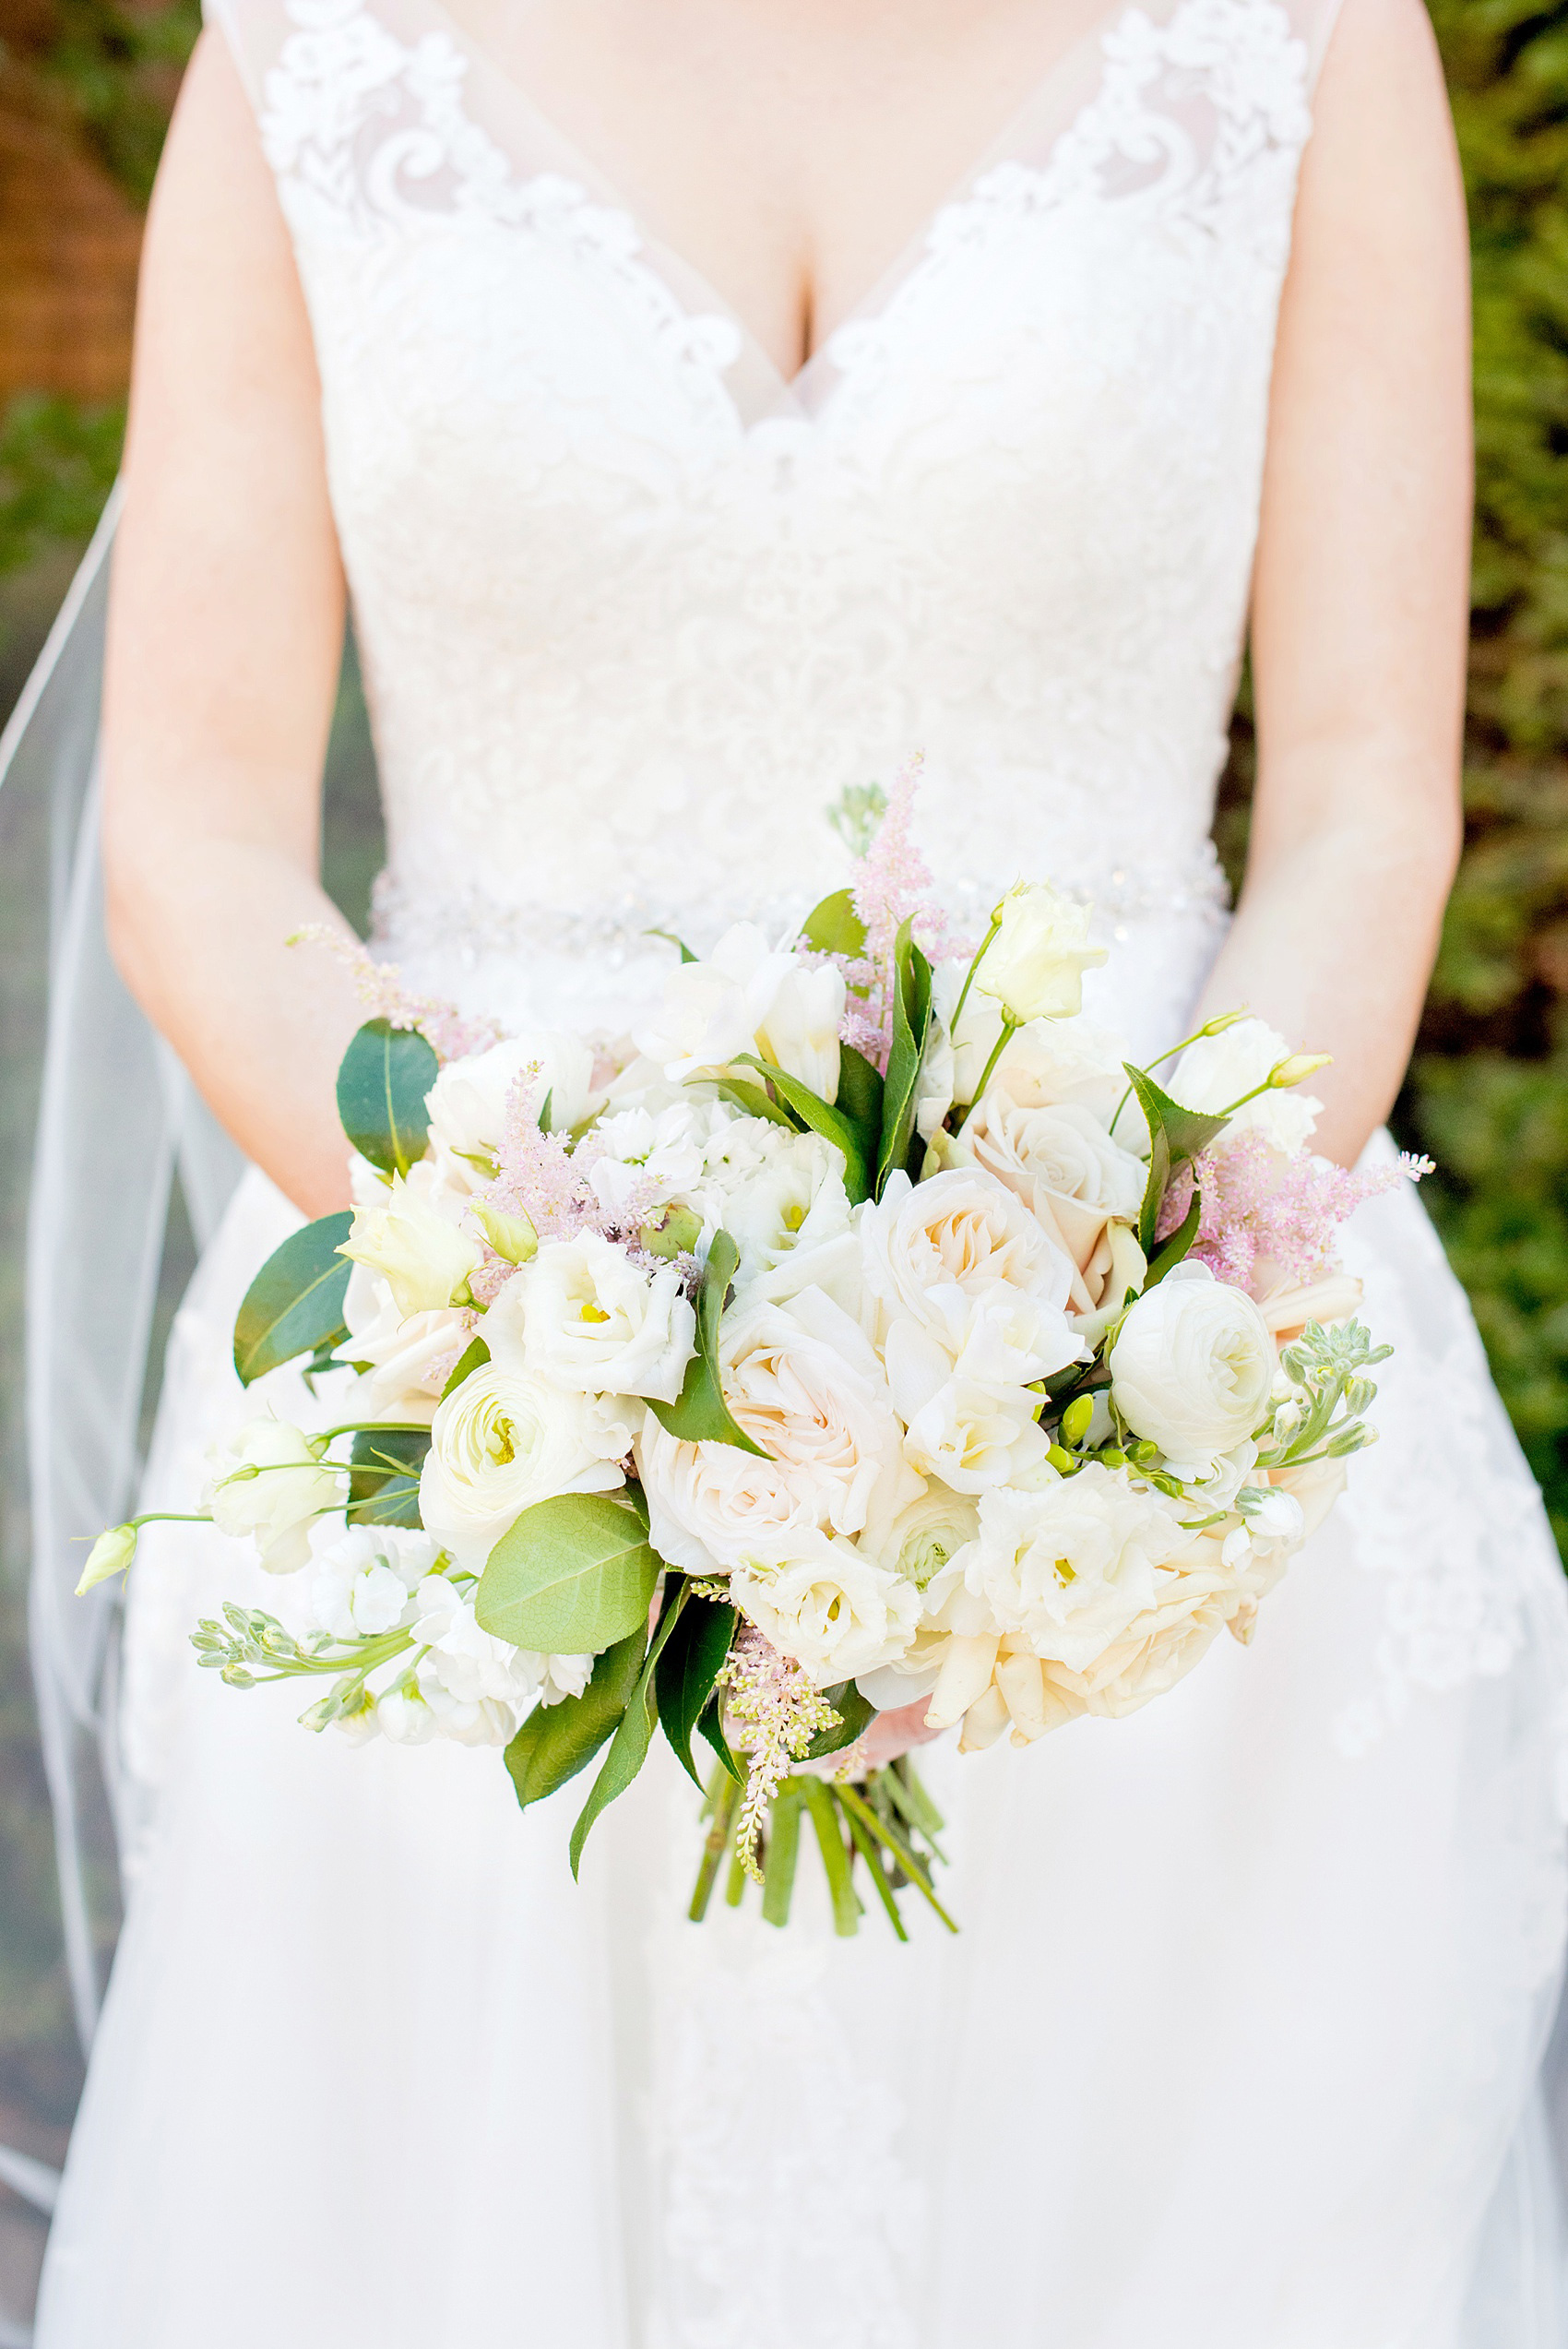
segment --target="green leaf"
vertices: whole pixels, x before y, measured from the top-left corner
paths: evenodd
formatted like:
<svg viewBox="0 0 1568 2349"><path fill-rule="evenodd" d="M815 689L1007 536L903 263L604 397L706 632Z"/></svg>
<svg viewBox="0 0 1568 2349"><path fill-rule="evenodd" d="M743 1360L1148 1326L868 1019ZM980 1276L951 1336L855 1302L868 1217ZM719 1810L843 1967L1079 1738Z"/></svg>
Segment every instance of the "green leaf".
<svg viewBox="0 0 1568 2349"><path fill-rule="evenodd" d="M856 960L863 960L867 935L865 925L855 910L851 890L846 888L824 899L805 919L801 935L808 946L820 952L838 954Z"/></svg>
<svg viewBox="0 0 1568 2349"><path fill-rule="evenodd" d="M302 1353L318 1353L348 1339L341 1311L352 1266L338 1252L349 1237L353 1219L350 1210L318 1219L288 1237L266 1262L247 1290L235 1321L233 1364L243 1384L247 1385Z"/></svg>
<svg viewBox="0 0 1568 2349"><path fill-rule="evenodd" d="M660 939L676 947L683 965L695 962L699 959L674 932L657 927L651 927L644 932L645 936Z"/></svg>
<svg viewBox="0 0 1568 2349"><path fill-rule="evenodd" d="M363 1024L353 1037L340 1065L337 1086L338 1109L345 1134L357 1151L386 1174L404 1174L424 1153L430 1126L424 1101L439 1072L439 1062L432 1046L416 1029L396 1029L384 1018Z"/></svg>
<svg viewBox="0 0 1568 2349"><path fill-rule="evenodd" d="M525 1510L492 1551L475 1594L476 1617L483 1629L517 1646L549 1653L598 1652L625 1639L647 1618L661 1564L649 1545L645 1517L616 1496L571 1493L549 1499Z"/></svg>
<svg viewBox="0 0 1568 2349"><path fill-rule="evenodd" d="M876 1708L862 1695L853 1680L828 1687L823 1693L826 1700L839 1715L839 1727L818 1734L807 1749L806 1759L817 1759L843 1749L851 1745L876 1715Z"/></svg>
<svg viewBox="0 0 1568 2349"><path fill-rule="evenodd" d="M683 1579L674 1584L672 1596L667 1594L666 1603L636 1684L587 1802L574 1827L569 1847L572 1874L576 1878L587 1836L602 1810L632 1783L647 1758L656 1720L655 1676L661 1652L680 1620L690 1587Z"/></svg>
<svg viewBox="0 0 1568 2349"><path fill-rule="evenodd" d="M350 1454L348 1519L350 1523L389 1525L418 1529L422 1522L419 1506L420 1473L431 1445L428 1431L362 1429L356 1434Z"/></svg>
<svg viewBox="0 0 1568 2349"><path fill-rule="evenodd" d="M1201 1195L1194 1184L1191 1203L1181 1226L1166 1239L1149 1263L1144 1284L1144 1294L1156 1285L1185 1258L1197 1236L1201 1220Z"/></svg>
<svg viewBox="0 0 1568 2349"><path fill-rule="evenodd" d="M673 1405L653 1400L649 1405L666 1430L679 1440L688 1442L709 1440L728 1443L761 1458L770 1457L734 1422L724 1401L719 1373L719 1327L723 1307L739 1258L739 1249L732 1236L720 1229L712 1242L697 1302L697 1346L688 1365L680 1396Z"/></svg>
<svg viewBox="0 0 1568 2349"><path fill-rule="evenodd" d="M441 1400L445 1401L477 1370L488 1363L491 1357L488 1346L482 1338L476 1336L460 1356L443 1386Z"/></svg>
<svg viewBox="0 0 1568 2349"><path fill-rule="evenodd" d="M667 1740L694 1781L702 1784L690 1752L693 1734L712 1695L716 1677L729 1652L738 1614L734 1607L689 1595L683 1614L662 1655L656 1679L658 1711Z"/></svg>
<svg viewBox="0 0 1568 2349"><path fill-rule="evenodd" d="M598 1656L589 1682L582 1694L548 1706L540 1704L528 1716L505 1751L505 1759L522 1808L546 1797L584 1769L615 1730L624 1716L642 1668L647 1642L646 1622L625 1639Z"/></svg>
<svg viewBox="0 0 1568 2349"><path fill-rule="evenodd" d="M724 1732L720 1701L717 1691L710 1699L698 1720L697 1729L734 1783L743 1785L747 1773L733 1753Z"/></svg>
<svg viewBox="0 0 1568 2349"><path fill-rule="evenodd" d="M1227 1116L1192 1111L1170 1098L1146 1072L1129 1064L1123 1064L1147 1121L1151 1145L1148 1177L1140 1213L1138 1238L1146 1257L1154 1257L1158 1219L1170 1177L1183 1165L1194 1159L1227 1124Z"/></svg>
<svg viewBox="0 0 1568 2349"><path fill-rule="evenodd" d="M741 1056L743 1063L762 1069L774 1088L804 1126L826 1139L839 1150L845 1160L845 1183L851 1206L870 1196L870 1169L856 1129L848 1117L788 1072L748 1055Z"/></svg>
<svg viewBox="0 0 1568 2349"><path fill-rule="evenodd" d="M874 1163L878 1155L883 1119L884 1084L881 1074L868 1059L850 1044L840 1046L840 1070L836 1106L855 1129L867 1164Z"/></svg>
<svg viewBox="0 0 1568 2349"><path fill-rule="evenodd" d="M763 1118L783 1126L791 1132L799 1130L797 1121L762 1088L743 1079L727 1078L718 1081L717 1090L720 1097L750 1116Z"/></svg>
<svg viewBox="0 0 1568 2349"><path fill-rule="evenodd" d="M894 954L895 983L892 1039L885 1087L875 1189L879 1198L892 1171L905 1165L914 1125L916 1087L931 1019L932 968L912 937L911 920L906 920L898 933Z"/></svg>

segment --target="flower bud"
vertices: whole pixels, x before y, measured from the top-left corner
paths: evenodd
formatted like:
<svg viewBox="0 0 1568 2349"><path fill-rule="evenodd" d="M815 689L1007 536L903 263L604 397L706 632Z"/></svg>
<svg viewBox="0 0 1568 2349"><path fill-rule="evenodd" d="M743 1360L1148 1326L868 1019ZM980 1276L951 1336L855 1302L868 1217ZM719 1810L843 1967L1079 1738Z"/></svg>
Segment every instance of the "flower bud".
<svg viewBox="0 0 1568 2349"><path fill-rule="evenodd" d="M1292 1088L1332 1063L1333 1056L1328 1055L1296 1054L1279 1062L1271 1070L1267 1079L1268 1088L1276 1090Z"/></svg>
<svg viewBox="0 0 1568 2349"><path fill-rule="evenodd" d="M509 1213L476 1201L470 1210L493 1249L506 1261L516 1265L526 1264L537 1255L539 1244L537 1231L530 1218L522 1212Z"/></svg>
<svg viewBox="0 0 1568 2349"><path fill-rule="evenodd" d="M1088 944L1089 909L1071 902L1047 885L1019 883L1002 899L992 912L995 934L980 956L973 975L975 987L999 1003L1007 1020L1020 1026L1037 1019L1073 1016L1081 1011L1083 971L1106 961L1106 950Z"/></svg>
<svg viewBox="0 0 1568 2349"><path fill-rule="evenodd" d="M1080 1445L1088 1431L1094 1410L1093 1397L1087 1394L1080 1394L1063 1412L1061 1423L1061 1435L1065 1443L1075 1448Z"/></svg>
<svg viewBox="0 0 1568 2349"><path fill-rule="evenodd" d="M137 1530L134 1523L127 1522L104 1532L96 1539L76 1590L76 1595L82 1595L100 1583L128 1568L136 1556Z"/></svg>

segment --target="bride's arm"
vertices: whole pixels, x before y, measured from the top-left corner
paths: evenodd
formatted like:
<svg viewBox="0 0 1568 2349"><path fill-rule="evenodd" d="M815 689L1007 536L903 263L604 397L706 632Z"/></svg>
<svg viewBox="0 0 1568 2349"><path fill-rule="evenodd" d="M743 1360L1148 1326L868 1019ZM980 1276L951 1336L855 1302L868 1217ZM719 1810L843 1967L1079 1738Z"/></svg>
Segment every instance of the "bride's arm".
<svg viewBox="0 0 1568 2349"><path fill-rule="evenodd" d="M1457 852L1470 517L1467 263L1462 190L1438 59L1420 0L1348 0L1320 83L1314 132L1304 159L1293 253L1280 324L1252 632L1259 761L1249 864L1237 918L1205 997L1209 1013L1243 1001L1301 1045L1336 1055L1311 1088L1326 1102L1317 1146L1348 1163L1390 1108L1408 1057Z"/></svg>
<svg viewBox="0 0 1568 2349"><path fill-rule="evenodd" d="M114 555L104 708L105 861L112 944L127 983L243 1146L308 1213L322 1213L346 1198L345 1148L332 1102L335 1066L359 1016L350 984L332 958L283 943L305 923L342 924L317 884L320 777L340 656L344 591L327 492L315 356L287 233L248 101L222 41L209 33L199 44L182 92L151 208L142 276L122 522Z"/></svg>

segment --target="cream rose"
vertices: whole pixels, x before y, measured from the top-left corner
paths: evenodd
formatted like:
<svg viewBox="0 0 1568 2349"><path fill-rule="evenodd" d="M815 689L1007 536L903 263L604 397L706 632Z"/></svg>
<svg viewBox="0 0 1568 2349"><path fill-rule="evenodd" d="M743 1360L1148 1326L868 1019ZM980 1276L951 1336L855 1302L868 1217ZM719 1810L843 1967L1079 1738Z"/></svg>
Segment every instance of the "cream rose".
<svg viewBox="0 0 1568 2349"><path fill-rule="evenodd" d="M942 1172L916 1186L900 1172L889 1178L881 1201L857 1210L866 1286L880 1302L885 1320L907 1318L940 1340L956 1355L968 1337L976 1303L1004 1288L1015 1291L1038 1311L1038 1344L1051 1359L1034 1376L1063 1365L1076 1355L1079 1342L1067 1325L1064 1309L1070 1294L1073 1266L1016 1198L996 1180L977 1168Z"/></svg>
<svg viewBox="0 0 1568 2349"><path fill-rule="evenodd" d="M1182 1263L1130 1307L1109 1359L1114 1406L1134 1434L1155 1442L1176 1467L1196 1473L1211 1473L1217 1458L1249 1438L1266 1409L1277 1365L1273 1341L1258 1306L1240 1290L1218 1282L1206 1265Z"/></svg>
<svg viewBox="0 0 1568 2349"><path fill-rule="evenodd" d="M428 1162L412 1170L409 1178L393 1177L379 1205L355 1210L350 1236L339 1253L385 1277L398 1313L404 1317L448 1307L484 1258L477 1242L438 1209L430 1196L433 1172Z"/></svg>
<svg viewBox="0 0 1568 2349"><path fill-rule="evenodd" d="M484 1334L493 1361L512 1368L530 1370L551 1385L583 1393L651 1397L671 1403L677 1399L695 1346L695 1317L672 1265L651 1274L631 1261L624 1250L600 1234L586 1232L570 1240L544 1241L531 1263L509 1282L485 1318Z"/></svg>
<svg viewBox="0 0 1568 2349"><path fill-rule="evenodd" d="M756 1549L731 1577L731 1594L742 1612L782 1653L796 1660L815 1686L823 1688L891 1664L909 1648L920 1613L920 1594L909 1581L876 1564L850 1542L819 1532L770 1555Z"/></svg>
<svg viewBox="0 0 1568 2349"><path fill-rule="evenodd" d="M495 1544L526 1508L562 1493L614 1491L624 1483L620 1462L631 1447L636 1422L586 1397L552 1387L538 1375L492 1362L470 1374L437 1408L419 1489L423 1526L469 1571L481 1572Z"/></svg>
<svg viewBox="0 0 1568 2349"><path fill-rule="evenodd" d="M1034 1105L1018 1100L1012 1090L1013 1071L1003 1071L948 1148L948 1156L968 1158L1021 1198L1074 1266L1071 1308L1084 1314L1099 1306L1111 1259L1107 1226L1113 1218L1128 1222L1138 1214L1146 1176L1143 1163L1111 1139L1101 1122L1081 1103Z"/></svg>
<svg viewBox="0 0 1568 2349"><path fill-rule="evenodd" d="M270 1416L250 1421L233 1436L210 1447L207 1456L209 1473L203 1499L220 1531L234 1538L254 1537L263 1568L271 1573L291 1573L308 1563L311 1528L317 1519L344 1508L347 1496L346 1474L325 1462L309 1438L297 1427Z"/></svg>
<svg viewBox="0 0 1568 2349"><path fill-rule="evenodd" d="M1105 962L1108 950L1089 944L1090 909L1066 900L1049 885L1018 883L996 906L992 918L1000 926L981 954L974 974L974 987L998 1003L1010 1024L1021 1025L1036 1019L1075 1015L1081 1011L1083 972Z"/></svg>

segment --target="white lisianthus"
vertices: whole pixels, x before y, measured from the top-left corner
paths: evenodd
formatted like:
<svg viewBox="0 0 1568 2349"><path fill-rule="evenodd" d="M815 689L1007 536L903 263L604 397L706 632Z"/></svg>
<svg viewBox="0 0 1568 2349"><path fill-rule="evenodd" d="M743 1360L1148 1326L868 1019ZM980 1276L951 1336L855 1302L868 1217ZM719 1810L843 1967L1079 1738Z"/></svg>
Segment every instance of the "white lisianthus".
<svg viewBox="0 0 1568 2349"><path fill-rule="evenodd" d="M1260 1310L1243 1292L1217 1281L1208 1267L1188 1259L1131 1306L1109 1357L1113 1404L1134 1434L1155 1442L1176 1468L1198 1474L1211 1473L1216 1458L1250 1437L1266 1410L1277 1365L1275 1347Z"/></svg>
<svg viewBox="0 0 1568 2349"><path fill-rule="evenodd" d="M624 1485L621 1460L630 1449L636 1423L577 1393L555 1388L537 1374L492 1362L472 1373L437 1407L420 1485L421 1517L426 1529L465 1568L481 1572L495 1544L525 1508L568 1492L609 1492Z"/></svg>
<svg viewBox="0 0 1568 2349"><path fill-rule="evenodd" d="M254 1419L228 1439L212 1444L207 1454L209 1474L203 1499L219 1529L228 1536L255 1538L263 1568L270 1573L292 1573L306 1563L310 1555L309 1529L316 1519L344 1507L347 1496L347 1475L322 1460L309 1439L297 1427L273 1417Z"/></svg>
<svg viewBox="0 0 1568 2349"><path fill-rule="evenodd" d="M588 1046L576 1037L549 1030L507 1038L486 1051L447 1063L424 1098L437 1182L464 1197L491 1178L503 1136L508 1098L522 1073L535 1067L534 1108L536 1115L549 1103L550 1125L556 1131L570 1130L592 1114L600 1098L592 1091L593 1056Z"/></svg>
<svg viewBox="0 0 1568 2349"><path fill-rule="evenodd" d="M754 1049L759 1031L765 1026L782 984L795 968L792 956L770 948L763 933L752 924L738 924L723 934L707 960L681 965L667 977L661 1008L636 1037L638 1048L661 1067L667 1079L679 1082L703 1072L722 1068Z"/></svg>
<svg viewBox="0 0 1568 2349"><path fill-rule="evenodd" d="M846 985L840 970L833 963L812 965L792 956L789 972L781 982L756 1035L762 1055L804 1084L829 1104L836 1101L840 1071L839 1029L845 1013Z"/></svg>
<svg viewBox="0 0 1568 2349"><path fill-rule="evenodd" d="M737 1281L742 1290L760 1282L768 1295L788 1295L812 1281L809 1268L820 1250L843 1238L851 1229L851 1212L845 1186L843 1154L832 1144L815 1134L787 1135L782 1128L771 1127L779 1139L750 1177L728 1189L720 1209L715 1184L704 1193L710 1210L735 1239L742 1254Z"/></svg>
<svg viewBox="0 0 1568 2349"><path fill-rule="evenodd" d="M1185 1049L1167 1088L1173 1098L1188 1108L1218 1115L1266 1082L1272 1071L1292 1059L1285 1038L1260 1019L1247 1018L1232 1023L1216 1035L1201 1037ZM1272 1147L1289 1156L1304 1150L1323 1106L1322 1101L1289 1087L1265 1090L1238 1111L1223 1131L1229 1137L1255 1127Z"/></svg>
<svg viewBox="0 0 1568 2349"><path fill-rule="evenodd" d="M311 1559L305 1588L313 1622L340 1640L388 1632L405 1620L413 1590L432 1570L440 1553L438 1544L422 1532L379 1526L354 1526Z"/></svg>
<svg viewBox="0 0 1568 2349"><path fill-rule="evenodd" d="M777 1552L754 1549L730 1580L733 1602L779 1651L798 1662L815 1687L826 1687L894 1663L909 1647L920 1615L920 1594L909 1581L882 1567L846 1539L817 1533Z"/></svg>
<svg viewBox="0 0 1568 2349"><path fill-rule="evenodd" d="M1003 898L992 916L1000 926L980 957L974 976L973 987L998 1002L1010 1023L1019 1026L1036 1019L1076 1015L1081 1011L1083 972L1106 961L1107 950L1089 944L1090 909L1069 901L1048 884L1018 884Z"/></svg>
<svg viewBox="0 0 1568 2349"><path fill-rule="evenodd" d="M517 1369L527 1368L550 1385L580 1393L652 1397L669 1403L677 1400L695 1345L696 1319L675 1269L669 1265L651 1274L631 1260L623 1249L598 1233L585 1232L569 1240L545 1240L532 1262L508 1282L485 1319L485 1334L493 1362Z"/></svg>
<svg viewBox="0 0 1568 2349"><path fill-rule="evenodd" d="M426 1162L405 1177L393 1177L377 1206L356 1208L350 1235L339 1253L385 1277L398 1313L404 1317L448 1307L484 1259L479 1244L440 1210L431 1198L432 1169Z"/></svg>
<svg viewBox="0 0 1568 2349"><path fill-rule="evenodd" d="M1075 1359L1080 1343L1064 1319L1073 1274L1071 1260L1050 1240L1019 1199L980 1169L946 1170L917 1186L900 1171L890 1177L881 1200L856 1210L867 1286L881 1304L885 1319L907 1318L940 1340L956 1355L968 1334L974 1305L1004 1285L1028 1300L1039 1311L1045 1360L1034 1377ZM1058 1330L1054 1342L1045 1339L1052 1316Z"/></svg>
<svg viewBox="0 0 1568 2349"><path fill-rule="evenodd" d="M1157 1569L1181 1549L1186 1538L1170 1509L1154 1495L1134 1486L1125 1475L1091 1462L1073 1476L1055 1479L1032 1491L992 1490L980 1499L978 1535L932 1583L927 1604L936 1614L952 1586L960 1584L987 1608L995 1629L1022 1636L1034 1654L1080 1671L1087 1669L1157 1598Z"/></svg>
<svg viewBox="0 0 1568 2349"><path fill-rule="evenodd" d="M358 1262L351 1270L342 1312L350 1335L347 1357L371 1365L362 1392L369 1416L406 1416L431 1411L454 1360L469 1343L469 1321L463 1308L443 1307L405 1316L398 1308L386 1278Z"/></svg>

